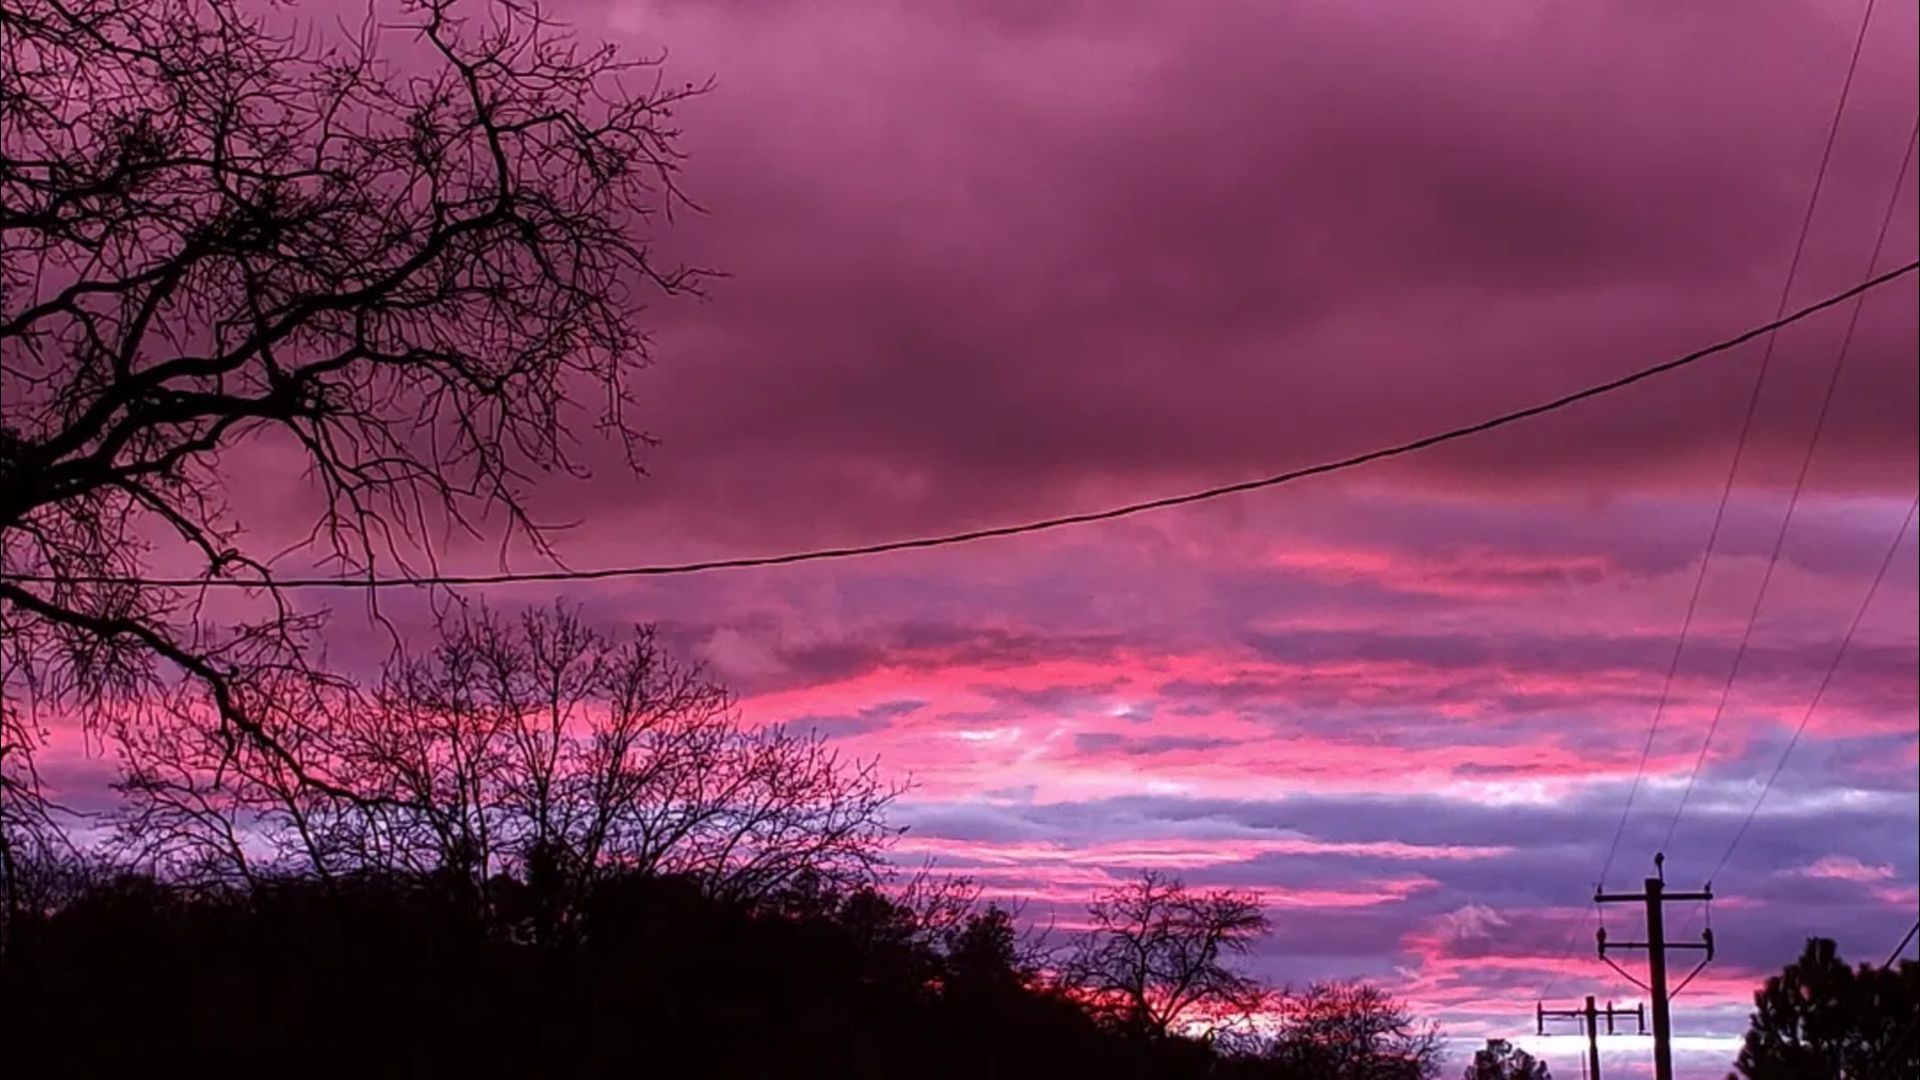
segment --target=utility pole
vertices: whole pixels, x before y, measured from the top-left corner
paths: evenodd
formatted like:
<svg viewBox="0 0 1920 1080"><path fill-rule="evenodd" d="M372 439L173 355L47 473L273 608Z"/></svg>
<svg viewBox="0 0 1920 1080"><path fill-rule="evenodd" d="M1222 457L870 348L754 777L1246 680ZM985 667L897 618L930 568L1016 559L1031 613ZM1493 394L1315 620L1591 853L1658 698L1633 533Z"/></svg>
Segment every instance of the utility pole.
<svg viewBox="0 0 1920 1080"><path fill-rule="evenodd" d="M1701 943L1673 943L1666 940L1664 925L1664 904L1679 902L1710 902L1713 898L1710 886L1699 892L1671 893L1664 891L1664 856L1656 853L1655 864L1659 876L1644 879L1644 891L1639 894L1610 894L1596 891L1595 903L1640 903L1644 905L1647 941L1609 943L1604 926L1596 934L1600 957L1629 980L1648 991L1652 1004L1655 1080L1673 1080L1667 958L1668 950L1701 950L1706 955L1674 992L1678 992L1713 959L1714 946L1711 928L1703 930ZM1606 956L1609 948L1646 950L1648 957L1648 982L1642 983Z"/></svg>
<svg viewBox="0 0 1920 1080"><path fill-rule="evenodd" d="M1614 1017L1632 1016L1637 1020L1637 1034L1646 1034L1644 1005L1637 1005L1631 1010L1615 1007L1610 1001L1604 1010L1597 1009L1595 998L1589 994L1585 999L1584 1010L1546 1010L1543 1005L1536 1005L1537 1034L1545 1035L1545 1020L1549 1018L1570 1018L1583 1021L1588 1040L1589 1074L1592 1080L1600 1080L1601 1072L1598 1044L1598 1019L1604 1017L1609 1035L1614 1034Z"/></svg>

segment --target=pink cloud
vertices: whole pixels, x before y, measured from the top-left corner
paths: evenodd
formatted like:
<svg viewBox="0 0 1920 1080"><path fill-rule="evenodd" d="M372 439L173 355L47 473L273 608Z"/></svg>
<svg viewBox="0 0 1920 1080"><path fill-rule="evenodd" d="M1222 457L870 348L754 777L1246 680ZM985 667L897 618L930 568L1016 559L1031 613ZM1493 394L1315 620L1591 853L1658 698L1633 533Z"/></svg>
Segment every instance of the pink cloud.
<svg viewBox="0 0 1920 1080"><path fill-rule="evenodd" d="M1870 865L1853 856L1843 855L1826 855L1811 864L1793 872L1808 878L1836 880L1863 883L1874 883L1883 882L1894 876L1893 867L1885 865Z"/></svg>

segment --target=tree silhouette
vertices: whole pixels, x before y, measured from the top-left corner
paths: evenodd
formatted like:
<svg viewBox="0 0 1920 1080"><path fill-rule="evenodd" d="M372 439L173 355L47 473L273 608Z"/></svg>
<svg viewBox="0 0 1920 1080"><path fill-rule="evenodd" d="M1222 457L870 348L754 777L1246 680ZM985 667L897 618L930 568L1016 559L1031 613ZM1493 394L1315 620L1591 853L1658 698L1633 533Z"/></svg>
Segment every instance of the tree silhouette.
<svg viewBox="0 0 1920 1080"><path fill-rule="evenodd" d="M48 872L64 865L71 852L66 832L60 825L54 804L44 795L32 752L42 736L27 715L5 696L0 694L0 967L5 964L23 912L49 904L47 893L55 885Z"/></svg>
<svg viewBox="0 0 1920 1080"><path fill-rule="evenodd" d="M845 762L818 737L741 726L724 689L662 651L646 626L615 639L588 626L577 613L555 606L508 619L484 609L450 622L430 655L396 660L374 693L338 693L271 735L345 788L343 797L301 786L281 768L279 756L223 740L217 720L185 711L126 731L121 851L180 880L252 885L264 878L311 874L325 879L366 872L433 880L475 908L510 897L522 934L545 942L565 933L570 912L596 879L613 872L686 877L716 895L762 901L803 875L833 893L872 884L891 833L882 816L898 789L881 781L872 762ZM511 871L512 886L491 884Z"/></svg>
<svg viewBox="0 0 1920 1080"><path fill-rule="evenodd" d="M1525 1051L1502 1039L1489 1039L1484 1049L1475 1052L1474 1057L1464 1073L1463 1080L1552 1080L1551 1072L1545 1062L1536 1059Z"/></svg>
<svg viewBox="0 0 1920 1080"><path fill-rule="evenodd" d="M13 807L37 791L27 760L40 738L17 703L90 718L150 710L206 712L230 741L254 741L301 787L347 792L277 740L291 735L269 713L302 677L329 693L303 650L316 622L271 588L271 561L249 552L225 498L233 449L245 445L279 475L305 474L318 507L303 546L327 572L355 576L431 564L433 535L500 521L511 539L545 551L544 532L524 502L534 477L581 471L573 433L600 430L634 456L646 438L629 420L630 378L648 356L636 314L646 296L694 288L699 273L656 265L644 230L681 203L673 106L703 88L664 82L657 64L571 41L532 4L402 0L333 35L289 23L286 11L229 0L0 0L0 346L0 672L8 703L0 724L0 774ZM192 591L128 582L158 569L185 579L241 578L267 587L224 629L208 624ZM9 815L9 848L31 816Z"/></svg>
<svg viewBox="0 0 1920 1080"><path fill-rule="evenodd" d="M1888 971L1867 963L1851 970L1839 956L1834 942L1827 938L1810 938L1801 956L1754 993L1755 1009L1736 1065L1737 1076L1752 1080L1892 1080L1920 1075L1920 1041L1915 1040L1916 1011L1920 1011L1920 965L1905 959Z"/></svg>
<svg viewBox="0 0 1920 1080"><path fill-rule="evenodd" d="M1283 1067L1283 1075L1320 1080L1431 1080L1439 1075L1442 1047L1438 1027L1417 1022L1404 1006L1380 988L1357 982L1324 982L1282 996L1279 1013L1280 1029L1268 1052L1268 1058Z"/></svg>
<svg viewBox="0 0 1920 1080"><path fill-rule="evenodd" d="M29 916L28 945L0 987L8 1029L33 1033L7 1042L7 1074L83 1077L128 1075L151 1068L156 1048L206 1077L255 1076L264 1060L285 1076L408 1075L625 1077L639 1073L727 1078L1000 1078L1116 1077L1125 1080L1326 1080L1258 1055L1237 1055L1175 1033L1151 1039L1097 1020L1071 996L1020 978L1007 912L979 908L955 927L932 904L909 904L892 890L863 887L837 892L803 876L757 903L722 897L691 878L613 871L592 879L570 915L586 948L550 950L501 931L521 918L510 902L475 913L455 893L415 877L374 872L261 880L245 888L195 887L106 867L80 876L50 906ZM531 889L539 868L529 866L498 877Z"/></svg>
<svg viewBox="0 0 1920 1080"><path fill-rule="evenodd" d="M1254 895L1227 890L1191 891L1179 879L1146 870L1139 879L1103 893L1088 906L1091 928L1076 942L1063 974L1067 984L1124 1030L1162 1037L1178 1024L1189 1022L1210 1026L1243 1018L1264 1004L1268 992L1260 982L1228 967L1231 957L1248 953L1270 927Z"/></svg>
<svg viewBox="0 0 1920 1080"><path fill-rule="evenodd" d="M989 905L985 910L970 913L959 927L948 934L945 944L949 987L963 993L988 993L1003 992L1027 986L1038 974L1029 956L1023 955L1020 932L1011 912L996 905Z"/></svg>

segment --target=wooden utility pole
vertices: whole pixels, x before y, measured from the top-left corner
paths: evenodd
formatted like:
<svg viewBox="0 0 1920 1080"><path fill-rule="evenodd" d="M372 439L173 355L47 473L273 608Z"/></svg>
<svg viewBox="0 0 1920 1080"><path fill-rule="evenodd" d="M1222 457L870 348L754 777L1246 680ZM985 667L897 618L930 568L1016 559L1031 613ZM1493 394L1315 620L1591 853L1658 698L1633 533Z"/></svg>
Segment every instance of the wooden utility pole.
<svg viewBox="0 0 1920 1080"><path fill-rule="evenodd" d="M1588 1041L1589 1073L1591 1080L1600 1080L1601 1072L1598 1044L1598 1019L1605 1017L1608 1035L1614 1034L1614 1017L1632 1016L1637 1020L1637 1034L1645 1034L1644 1005L1637 1005L1631 1010L1615 1007L1610 1001L1604 1010L1597 1009L1595 998L1589 994L1585 999L1584 1010L1548 1010L1542 1005L1536 1005L1537 1034L1545 1035L1545 1020L1549 1018L1570 1018L1583 1021Z"/></svg>
<svg viewBox="0 0 1920 1080"><path fill-rule="evenodd" d="M1713 898L1710 887L1700 892L1670 893L1664 890L1663 855L1655 855L1655 865L1661 876L1644 879L1644 891L1639 894L1610 894L1596 891L1595 903L1639 903L1644 905L1647 941L1609 943L1604 926L1596 934L1600 957L1632 982L1646 990L1651 997L1654 1047L1655 1080L1674 1080L1671 1041L1672 1037L1667 972L1667 952L1671 949L1704 951L1705 957L1680 985L1682 989L1713 957L1714 946L1711 928L1703 930L1701 943L1671 943L1666 940L1664 925L1664 904L1678 902L1710 902ZM1609 948L1645 950L1648 955L1648 982L1642 983L1612 961L1607 952Z"/></svg>

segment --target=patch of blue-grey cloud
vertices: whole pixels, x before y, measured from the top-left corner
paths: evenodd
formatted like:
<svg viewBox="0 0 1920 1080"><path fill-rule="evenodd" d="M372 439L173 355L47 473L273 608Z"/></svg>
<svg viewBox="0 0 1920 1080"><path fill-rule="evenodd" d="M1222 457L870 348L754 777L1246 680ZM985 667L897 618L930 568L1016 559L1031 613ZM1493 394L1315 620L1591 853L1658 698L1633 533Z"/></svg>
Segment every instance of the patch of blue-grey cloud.
<svg viewBox="0 0 1920 1080"><path fill-rule="evenodd" d="M1456 958L1557 954L1568 938L1570 917L1588 904L1626 791L1625 781L1580 787L1558 802L1497 805L1439 795L1304 795L1262 800L1134 796L1066 803L906 802L899 813L915 834L979 843L1049 843L1069 851L1105 843L1175 836L1232 851L1231 841L1305 838L1334 844L1399 843L1410 847L1391 856L1362 849L1265 853L1192 867L1184 874L1193 885L1364 890L1376 883L1417 877L1426 883L1369 907L1317 909L1311 919L1276 912L1275 936L1261 949L1263 967L1289 978L1388 971L1407 961L1379 943L1400 940L1433 919L1470 904L1485 906L1506 921L1499 934L1464 945ZM1912 891L1920 870L1912 800L1897 793L1835 794L1817 780L1794 782L1782 775L1780 807L1759 814L1714 887L1728 901L1711 912L1720 952L1719 970L1760 976L1792 959L1808 936L1834 936L1850 955L1888 948L1912 919ZM1676 886L1700 887L1747 807L1710 798L1684 818L1665 872ZM1649 857L1665 828L1670 807L1657 799L1630 819L1607 887L1628 890L1654 872ZM1476 984L1521 987L1544 980L1544 972L1489 963ZM1862 879L1820 875L1823 858L1871 869ZM1507 849L1484 858L1447 858L1448 845ZM1706 913L1676 915L1676 934L1697 935ZM1634 912L1611 911L1608 918L1617 928L1633 924ZM1590 954L1591 928L1575 941L1575 957ZM964 874L970 865L962 858L948 867ZM1032 877L1044 881L1048 869L1035 865Z"/></svg>
<svg viewBox="0 0 1920 1080"><path fill-rule="evenodd" d="M1242 744L1244 740L1207 736L1137 736L1111 732L1082 732L1073 737L1074 752L1090 754L1116 754L1128 757L1148 757L1178 752L1220 750Z"/></svg>
<svg viewBox="0 0 1920 1080"><path fill-rule="evenodd" d="M826 738L838 738L868 734L888 728L898 719L919 711L927 706L926 700L902 699L866 706L852 713L828 715L807 714L793 718L788 725L795 730L812 732Z"/></svg>

